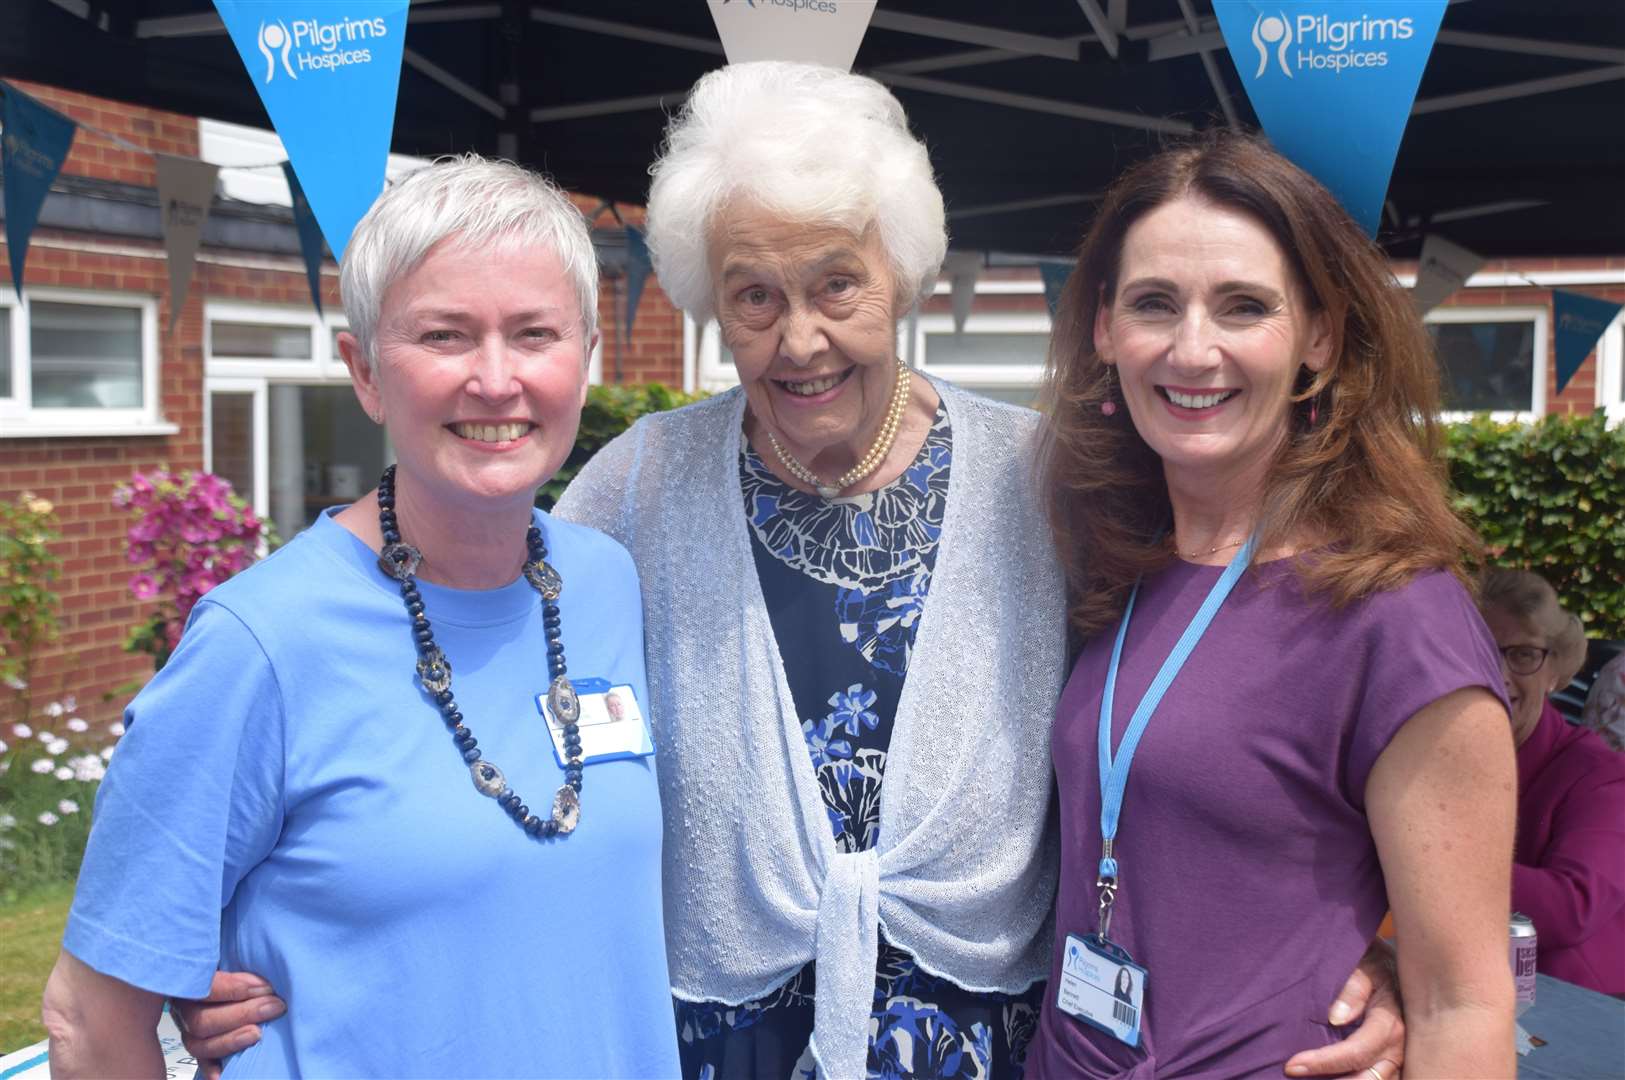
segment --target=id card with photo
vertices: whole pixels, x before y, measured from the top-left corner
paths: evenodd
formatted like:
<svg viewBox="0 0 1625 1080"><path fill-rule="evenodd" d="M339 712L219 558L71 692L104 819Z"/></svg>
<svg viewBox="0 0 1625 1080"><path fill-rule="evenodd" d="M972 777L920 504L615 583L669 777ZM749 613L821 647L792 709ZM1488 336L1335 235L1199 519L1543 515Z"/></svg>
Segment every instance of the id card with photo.
<svg viewBox="0 0 1625 1080"><path fill-rule="evenodd" d="M612 685L602 679L571 679L579 699L580 713L578 724L584 764L648 756L654 752L651 730L632 687L626 684ZM548 705L546 693L537 697L538 707L547 722L558 764L563 767L569 759L564 744L563 726Z"/></svg>
<svg viewBox="0 0 1625 1080"><path fill-rule="evenodd" d="M1062 1011L1111 1035L1128 1046L1140 1046L1147 971L1133 962L1126 952L1109 944L1104 947L1094 936L1084 937L1068 934L1057 995L1057 1005Z"/></svg>

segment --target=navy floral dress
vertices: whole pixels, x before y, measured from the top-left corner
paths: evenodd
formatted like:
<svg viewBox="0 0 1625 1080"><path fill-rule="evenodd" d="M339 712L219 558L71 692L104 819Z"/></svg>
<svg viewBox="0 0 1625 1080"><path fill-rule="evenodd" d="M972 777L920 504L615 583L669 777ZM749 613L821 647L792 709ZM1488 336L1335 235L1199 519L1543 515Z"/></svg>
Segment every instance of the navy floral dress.
<svg viewBox="0 0 1625 1080"><path fill-rule="evenodd" d="M875 492L832 502L797 491L776 478L748 445L740 459L740 474L756 567L838 851L870 850L879 841L880 801L892 728L935 558L945 512L952 444L947 414L939 409L931 431L912 465L896 481ZM977 994L920 969L910 955L888 942L882 931L870 1028L869 1076L883 1078L1019 1078L1038 1015L1042 985L1020 995ZM816 1071L808 1048L814 1016L815 965L809 964L769 995L742 1005L675 1002L683 1073L690 1080L813 1080Z"/></svg>

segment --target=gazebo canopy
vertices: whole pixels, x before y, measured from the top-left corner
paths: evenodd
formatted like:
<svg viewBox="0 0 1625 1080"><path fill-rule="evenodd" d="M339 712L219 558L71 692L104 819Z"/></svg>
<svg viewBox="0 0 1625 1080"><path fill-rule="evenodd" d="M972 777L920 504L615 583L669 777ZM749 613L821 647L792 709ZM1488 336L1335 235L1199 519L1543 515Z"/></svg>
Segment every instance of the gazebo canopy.
<svg viewBox="0 0 1625 1080"><path fill-rule="evenodd" d="M929 146L948 204L955 247L1037 255L1067 253L1082 235L1094 198L1122 168L1168 138L1216 124L1257 124L1207 0L880 0L855 68L891 85ZM1489 257L1625 254L1625 5L1616 0L1572 0L1535 6L1521 0L1459 0L1449 6L1399 153L1380 239L1396 257L1416 256L1423 233L1434 230ZM697 77L724 61L704 0L430 0L411 5L393 149L421 156L468 149L507 156L548 171L568 188L640 203L665 118ZM207 0L9 0L0 14L0 73L189 114L270 127L255 88Z"/></svg>

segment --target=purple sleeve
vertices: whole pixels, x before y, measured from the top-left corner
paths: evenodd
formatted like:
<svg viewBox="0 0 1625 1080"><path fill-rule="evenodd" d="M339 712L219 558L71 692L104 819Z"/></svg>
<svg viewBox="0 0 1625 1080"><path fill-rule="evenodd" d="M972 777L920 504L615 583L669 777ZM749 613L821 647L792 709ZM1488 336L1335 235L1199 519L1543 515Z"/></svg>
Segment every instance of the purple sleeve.
<svg viewBox="0 0 1625 1080"><path fill-rule="evenodd" d="M1344 786L1351 803L1363 808L1366 784L1374 764L1403 725L1420 710L1455 691L1471 687L1484 687L1507 709L1498 653L1491 635L1466 589L1450 574L1440 571L1420 576L1402 588L1368 598L1359 613L1364 637L1363 684L1356 696L1358 707L1345 761Z"/></svg>

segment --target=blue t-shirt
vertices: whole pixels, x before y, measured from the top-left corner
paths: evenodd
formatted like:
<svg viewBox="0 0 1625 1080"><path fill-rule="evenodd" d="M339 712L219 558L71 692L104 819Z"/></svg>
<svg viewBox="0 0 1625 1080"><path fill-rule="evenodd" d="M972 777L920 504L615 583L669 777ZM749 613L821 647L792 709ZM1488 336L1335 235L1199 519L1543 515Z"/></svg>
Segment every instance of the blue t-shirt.
<svg viewBox="0 0 1625 1080"><path fill-rule="evenodd" d="M261 973L288 1003L288 1014L263 1026L263 1041L228 1060L225 1076L646 1077L678 1074L662 923L660 808L652 758L590 764L585 769L580 826L571 836L542 842L527 836L493 799L480 794L436 710L415 682L414 648L400 594L359 539L326 516L267 560L212 591L198 605L175 656L126 710L128 729L97 798L95 819L65 937L65 948L98 971L162 995L202 997L216 967ZM539 597L521 580L499 590L460 591L420 582L429 622L454 671L453 692L481 749L540 816L564 779L535 700L548 681ZM538 514L552 563L563 576L562 637L571 676L629 684L646 704L640 591L626 550L593 530Z"/></svg>

